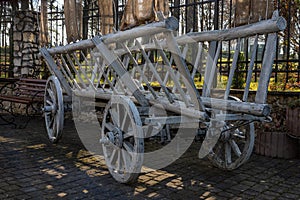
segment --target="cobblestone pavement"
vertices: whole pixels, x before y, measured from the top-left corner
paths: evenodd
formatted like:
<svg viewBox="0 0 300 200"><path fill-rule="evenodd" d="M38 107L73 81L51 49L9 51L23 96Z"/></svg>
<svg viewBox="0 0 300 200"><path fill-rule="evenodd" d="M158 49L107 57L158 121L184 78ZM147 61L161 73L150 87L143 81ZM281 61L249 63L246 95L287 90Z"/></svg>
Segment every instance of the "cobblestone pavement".
<svg viewBox="0 0 300 200"><path fill-rule="evenodd" d="M164 169L153 172L141 174L136 184L130 185L119 184L111 177L102 159L88 152L83 146L71 121L66 121L65 132L62 140L58 145L53 145L48 142L42 119L37 119L30 122L26 129L13 129L8 126L0 126L0 199L57 199L61 198L68 199L300 199L300 159L292 160L273 159L252 154L250 161L237 170L230 172L225 172L213 167L208 160L201 160L197 158L199 144L195 144L178 160Z"/></svg>

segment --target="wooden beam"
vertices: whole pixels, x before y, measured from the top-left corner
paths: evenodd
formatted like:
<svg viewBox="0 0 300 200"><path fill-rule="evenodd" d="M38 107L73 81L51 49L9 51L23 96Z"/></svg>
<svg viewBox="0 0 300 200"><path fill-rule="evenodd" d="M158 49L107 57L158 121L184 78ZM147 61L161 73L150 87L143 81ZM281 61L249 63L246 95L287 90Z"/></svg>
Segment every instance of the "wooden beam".
<svg viewBox="0 0 300 200"><path fill-rule="evenodd" d="M188 33L177 38L177 42L180 44L193 43L197 42L214 41L225 41L240 38L248 37L259 34L266 34L274 32L283 31L286 27L286 20L282 17L278 17L275 19L273 19L261 21L253 24L246 25L235 28L228 29L222 30L218 30L202 32L194 32Z"/></svg>
<svg viewBox="0 0 300 200"><path fill-rule="evenodd" d="M101 38L104 44L107 44L121 42L130 39L134 38L138 38L147 35L152 35L164 32L170 30L174 30L178 29L178 21L175 17L170 17L165 20L165 21L154 23L149 24L144 26L137 27L129 30L116 32L116 33L109 34L102 37ZM89 48L94 48L95 46L91 38L87 40L84 40L74 43L63 46L54 47L54 48L47 49L50 55L66 53L71 51L82 50Z"/></svg>

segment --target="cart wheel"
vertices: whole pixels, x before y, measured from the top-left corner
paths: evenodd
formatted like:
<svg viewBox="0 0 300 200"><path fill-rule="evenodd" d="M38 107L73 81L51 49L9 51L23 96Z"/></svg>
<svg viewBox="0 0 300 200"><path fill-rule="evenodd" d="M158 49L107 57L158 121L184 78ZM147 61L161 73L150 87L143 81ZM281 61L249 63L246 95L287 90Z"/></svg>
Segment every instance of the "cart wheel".
<svg viewBox="0 0 300 200"><path fill-rule="evenodd" d="M209 154L208 157L213 164L218 167L225 170L233 170L237 168L243 164L249 159L253 149L254 145L255 135L255 131L254 124L247 121L226 121L226 124L218 142ZM230 97L231 100L237 100L236 98Z"/></svg>
<svg viewBox="0 0 300 200"><path fill-rule="evenodd" d="M64 121L64 111L63 98L62 89L59 80L54 76L52 76L48 78L45 90L44 102L45 122L46 128L48 135L49 138L52 143L56 143L61 138L63 129Z"/></svg>
<svg viewBox="0 0 300 200"><path fill-rule="evenodd" d="M135 181L140 173L143 161L144 143L142 125L138 110L132 101L128 97L122 96L113 96L107 105L104 112L104 117L102 123L101 137L100 141L102 145L105 159L109 170L114 179L122 183L130 183Z"/></svg>

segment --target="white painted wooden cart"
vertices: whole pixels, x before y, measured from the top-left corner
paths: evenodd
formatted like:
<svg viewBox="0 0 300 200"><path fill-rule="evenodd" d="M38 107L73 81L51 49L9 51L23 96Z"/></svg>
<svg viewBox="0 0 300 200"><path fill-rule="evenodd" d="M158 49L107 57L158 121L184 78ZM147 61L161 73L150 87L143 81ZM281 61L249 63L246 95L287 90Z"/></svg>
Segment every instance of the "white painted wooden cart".
<svg viewBox="0 0 300 200"><path fill-rule="evenodd" d="M60 139L63 131L64 115L64 101L73 95L82 96L88 96L93 92L97 101L104 102L105 107L101 127L101 136L95 139L99 140L103 148L105 160L111 174L119 182L126 183L134 181L137 177L143 164L144 138L152 134L151 132L159 127L167 132L170 140L169 126L176 124L194 126L204 139L199 157L208 155L213 164L225 170L235 169L248 160L253 148L255 135L254 128L254 121L262 122L270 120L270 108L266 103L268 85L272 70L273 61L276 53L277 33L285 28L287 22L282 18L275 15L272 19L236 28L206 32L192 32L182 36L174 37L174 32L178 27L178 21L172 17L150 24L122 32L101 36L71 44L47 49L43 47L40 51L52 74L48 80L46 88L44 106L46 126L50 141L56 142ZM242 43L245 38L252 42L250 65L247 69L247 79L243 98L239 100L230 96L230 91ZM235 46L226 89L224 95L215 95L214 85L217 72L217 66L222 48L230 39ZM259 41L265 41L263 60L261 67L259 83L255 99L250 102L248 98L252 76L254 69ZM204 85L201 91L197 89L194 82L195 78L200 76L204 77ZM161 110L166 111L161 114Z"/></svg>

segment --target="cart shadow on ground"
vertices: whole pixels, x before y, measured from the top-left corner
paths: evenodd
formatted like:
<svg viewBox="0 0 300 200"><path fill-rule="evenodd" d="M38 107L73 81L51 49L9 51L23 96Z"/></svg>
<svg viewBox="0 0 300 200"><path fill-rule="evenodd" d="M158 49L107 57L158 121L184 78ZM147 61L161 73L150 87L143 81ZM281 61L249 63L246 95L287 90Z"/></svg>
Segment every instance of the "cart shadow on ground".
<svg viewBox="0 0 300 200"><path fill-rule="evenodd" d="M82 143L72 120L66 120L63 138L58 144L51 144L47 138L43 119L37 118L30 121L26 129L15 129L8 126L1 126L0 144L0 172L0 177L3 181L0 185L0 197L22 198L43 197L44 199L60 197L70 199L82 199L86 198L95 199L186 199L206 199L210 198L214 199L241 198L251 198L269 196L279 197L286 194L295 195L300 195L300 160L288 160L274 159L253 155L249 161L237 170L226 172L216 168L206 159L199 160L197 156L201 144L194 142L184 155L170 165L160 170L140 174L137 183L129 185L118 183L111 177L102 156L95 155L87 150Z"/></svg>

